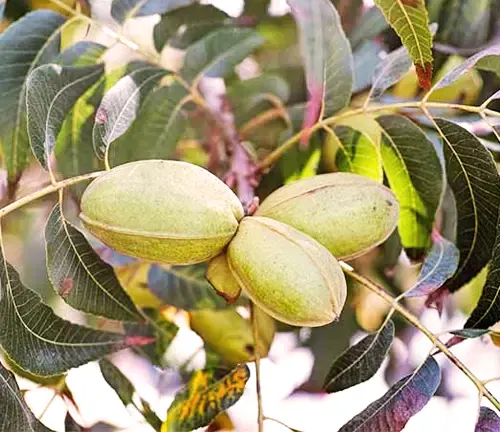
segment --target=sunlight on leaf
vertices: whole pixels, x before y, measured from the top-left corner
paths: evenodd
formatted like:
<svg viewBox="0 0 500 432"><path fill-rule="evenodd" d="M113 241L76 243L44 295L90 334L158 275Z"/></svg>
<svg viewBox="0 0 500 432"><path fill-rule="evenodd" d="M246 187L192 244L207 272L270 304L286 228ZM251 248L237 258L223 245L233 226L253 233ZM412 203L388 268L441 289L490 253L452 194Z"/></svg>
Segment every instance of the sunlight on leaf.
<svg viewBox="0 0 500 432"><path fill-rule="evenodd" d="M434 357L429 357L424 364L419 367L410 375L403 378L391 387L384 396L371 404L363 411L357 415L341 428L338 432L398 432L402 431L411 417L423 409L435 393L441 380L441 374L439 366Z"/></svg>
<svg viewBox="0 0 500 432"><path fill-rule="evenodd" d="M385 171L392 189L400 202L400 216L398 228L403 245L411 257L418 258L430 245L430 237L436 213L443 195L443 169L433 145L418 126L403 116L391 115L378 117L377 121L383 129L381 152Z"/></svg>
<svg viewBox="0 0 500 432"><path fill-rule="evenodd" d="M45 234L47 257L47 267L50 280L54 288L63 299L73 307L79 310L117 320L137 320L139 316L134 305L117 280L112 267L103 262L89 244L82 233L67 221L62 213L60 204L56 204L50 215L45 228Z"/></svg>
<svg viewBox="0 0 500 432"><path fill-rule="evenodd" d="M410 298L429 295L444 285L447 280L453 276L458 267L459 261L459 252L456 246L451 242L443 237L436 231L433 234L433 246L430 252L426 258L423 264L416 284L405 293L403 297Z"/></svg>
<svg viewBox="0 0 500 432"><path fill-rule="evenodd" d="M2 407L2 415L0 415L0 430L5 431L40 432L50 432L50 430L37 420L26 403L13 374L6 369L0 364L0 404Z"/></svg>
<svg viewBox="0 0 500 432"><path fill-rule="evenodd" d="M365 337L359 342L349 348L335 360L325 380L323 387L327 393L337 392L351 387L366 381L376 374L385 358L391 346L394 336L394 324L390 320L376 332Z"/></svg>
<svg viewBox="0 0 500 432"><path fill-rule="evenodd" d="M220 413L226 410L237 402L243 393L246 383L251 375L247 365L240 365L222 377L217 370L204 370L194 372L185 389L180 391L175 398L167 413L167 419L162 428L162 432L187 432L210 424L213 419Z"/></svg>
<svg viewBox="0 0 500 432"><path fill-rule="evenodd" d="M104 96L95 114L95 121L93 131L93 143L95 152L100 158L104 158L111 143L124 134L136 118L143 103L147 96L157 84L159 80L169 73L166 69L146 65L142 68L136 69L128 75L120 79Z"/></svg>
<svg viewBox="0 0 500 432"><path fill-rule="evenodd" d="M381 9L390 25L393 27L407 49L415 65L419 80L420 86L426 90L431 89L433 55L432 57L432 36L429 27L428 16L424 0L375 0L375 4Z"/></svg>

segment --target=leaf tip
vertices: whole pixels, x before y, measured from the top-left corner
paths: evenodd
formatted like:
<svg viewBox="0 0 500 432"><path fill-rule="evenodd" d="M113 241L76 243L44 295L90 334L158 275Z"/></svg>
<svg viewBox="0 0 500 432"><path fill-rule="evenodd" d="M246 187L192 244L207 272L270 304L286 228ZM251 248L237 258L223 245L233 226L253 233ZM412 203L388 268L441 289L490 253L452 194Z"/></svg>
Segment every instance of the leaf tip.
<svg viewBox="0 0 500 432"><path fill-rule="evenodd" d="M155 342L156 338L152 337L140 336L129 336L125 337L125 344L128 346L142 346L151 344Z"/></svg>
<svg viewBox="0 0 500 432"><path fill-rule="evenodd" d="M432 86L432 62L426 62L422 65L416 64L415 66L419 84L421 88L428 92Z"/></svg>

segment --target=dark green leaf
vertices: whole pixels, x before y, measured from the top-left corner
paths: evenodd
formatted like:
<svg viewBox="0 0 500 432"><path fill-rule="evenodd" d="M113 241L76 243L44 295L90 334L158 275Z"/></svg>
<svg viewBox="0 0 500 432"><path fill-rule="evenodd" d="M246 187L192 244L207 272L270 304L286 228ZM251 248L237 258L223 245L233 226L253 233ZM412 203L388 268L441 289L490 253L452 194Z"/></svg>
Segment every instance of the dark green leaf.
<svg viewBox="0 0 500 432"><path fill-rule="evenodd" d="M489 330L469 329L465 328L465 329L450 331L449 333L464 339L472 339L476 338L481 337L489 333Z"/></svg>
<svg viewBox="0 0 500 432"><path fill-rule="evenodd" d="M216 416L236 403L243 393L246 383L251 375L247 365L240 365L222 377L218 371L210 370L195 371L186 387L177 394L167 413L167 419L162 429L165 432L188 432L201 427L209 425Z"/></svg>
<svg viewBox="0 0 500 432"><path fill-rule="evenodd" d="M221 309L227 306L226 302L222 297L218 296L211 286L204 278L206 268L204 265L182 266L174 266L168 269L168 270L156 265L152 265L148 275L148 284L153 293L167 304L186 310L209 309Z"/></svg>
<svg viewBox="0 0 500 432"><path fill-rule="evenodd" d="M104 72L104 64L82 67L62 66L55 64L48 64L39 67L29 74L26 87L27 120L28 134L33 153L43 167L48 170L49 160L55 145L57 137L67 113L88 88L95 84Z"/></svg>
<svg viewBox="0 0 500 432"><path fill-rule="evenodd" d="M122 402L125 406L132 402L133 392L134 394L134 388L132 384L112 362L104 358L99 361L100 369L105 380L116 392Z"/></svg>
<svg viewBox="0 0 500 432"><path fill-rule="evenodd" d="M117 320L136 320L139 316L133 303L118 281L112 267L103 262L89 244L81 232L67 221L61 211L61 206L57 204L50 215L45 228L48 274L53 287L68 304L79 310Z"/></svg>
<svg viewBox="0 0 500 432"><path fill-rule="evenodd" d="M0 363L0 404L2 407L2 415L0 415L0 430L4 431L35 432L50 432L50 430L37 420L26 403L15 379L14 375L6 369Z"/></svg>
<svg viewBox="0 0 500 432"><path fill-rule="evenodd" d="M54 63L64 66L77 66L82 67L95 65L95 64L100 62L107 48L103 45L89 41L80 41L64 50L54 59Z"/></svg>
<svg viewBox="0 0 500 432"><path fill-rule="evenodd" d="M215 30L189 47L186 52L183 66L179 74L189 82L197 82L202 76L211 77L225 77L233 71L234 67L246 58L252 51L263 43L264 39L257 33L251 29L231 28Z"/></svg>
<svg viewBox="0 0 500 432"><path fill-rule="evenodd" d="M3 247L0 251L0 314L2 318L2 326L0 326L0 345L9 357L20 367L26 371L39 376L48 376L62 374L70 369L81 365L132 345L143 345L151 342L151 338L136 337L95 330L71 323L55 315L51 308L42 303L40 297L21 283L18 273L4 260Z"/></svg>
<svg viewBox="0 0 500 432"><path fill-rule="evenodd" d="M419 127L405 117L393 115L376 118L383 130L381 151L385 171L391 187L400 203L400 216L398 228L403 246L410 254L418 256L430 246L430 237L436 213L440 203L443 192L443 169L433 145Z"/></svg>
<svg viewBox="0 0 500 432"><path fill-rule="evenodd" d="M338 139L339 149L337 153L336 160L337 167L341 171L350 172L368 177L381 182L383 177L382 168L382 161L380 149L377 143L374 142L371 137L348 126L341 125L334 128L335 135Z"/></svg>
<svg viewBox="0 0 500 432"><path fill-rule="evenodd" d="M371 404L363 411L357 415L339 430L339 432L401 432L412 416L419 412L430 400L438 388L441 378L440 367L433 357L428 357L425 363L418 368L410 375L403 378L391 387L387 393L381 398Z"/></svg>
<svg viewBox="0 0 500 432"><path fill-rule="evenodd" d="M401 39L404 45L407 49L415 65L418 78L421 87L427 90L431 88L433 58L432 53L432 36L429 27L428 16L424 0L375 0L375 4L381 9L390 25L392 26Z"/></svg>
<svg viewBox="0 0 500 432"><path fill-rule="evenodd" d="M459 263L459 252L455 245L443 237L437 231L433 233L433 247L423 263L417 282L413 287L406 292L404 296L407 298L429 295L444 285L446 281L454 275Z"/></svg>
<svg viewBox="0 0 500 432"><path fill-rule="evenodd" d="M337 392L351 387L366 381L372 377L378 371L388 352L394 338L394 325L390 319L386 324L379 329L376 333L369 335L356 344L350 347L335 360L325 380L324 388L327 393Z"/></svg>
<svg viewBox="0 0 500 432"><path fill-rule="evenodd" d="M187 6L196 2L196 0L113 0L111 10L111 14L115 20L121 23L128 19L136 17L158 14L163 14L180 7Z"/></svg>
<svg viewBox="0 0 500 432"><path fill-rule="evenodd" d="M0 137L3 148L4 162L8 172L9 182L15 182L27 163L30 150L26 124L26 78L32 70L54 58L59 51L59 43L60 29L65 21L64 17L54 12L46 10L39 10L28 14L13 24L4 32L0 36L0 56L2 60L2 65L0 69L0 96L2 100L2 107L0 111Z"/></svg>
<svg viewBox="0 0 500 432"><path fill-rule="evenodd" d="M319 0L312 2L308 0L287 0L300 31L300 38L302 54L305 62L306 79L309 96L309 101L304 120L304 127L309 128L321 117L330 115L346 107L350 100L353 84L353 60L350 46L342 28L339 15L329 0Z"/></svg>
<svg viewBox="0 0 500 432"><path fill-rule="evenodd" d="M165 87L160 87L150 93L146 99L136 119L126 133L120 137L110 149L110 159L114 165L136 160L153 159L171 159L174 155L177 142L186 130L187 121L183 111L184 106L188 100L189 92L177 82ZM138 143L147 143L139 146Z"/></svg>
<svg viewBox="0 0 500 432"><path fill-rule="evenodd" d="M147 96L153 89L162 77L163 77L169 72L161 68L150 66L146 66L135 70L128 75L120 79L104 96L96 112L93 133L93 139L94 149L99 157L104 158L111 143L124 134L136 118L142 104Z"/></svg>
<svg viewBox="0 0 500 432"><path fill-rule="evenodd" d="M478 420L475 427L474 432L496 432L500 430L500 418L496 412L489 408L485 407L481 407Z"/></svg>
<svg viewBox="0 0 500 432"><path fill-rule="evenodd" d="M487 329L492 326L500 320L500 229L500 225L497 223L497 234L490 265L489 265L487 278L479 301L468 320L464 326L466 328L472 328Z"/></svg>
<svg viewBox="0 0 500 432"><path fill-rule="evenodd" d="M227 14L211 5L207 5L193 4L193 5L175 10L163 15L160 21L154 28L154 41L156 49L160 52L167 43L175 48L184 50L190 45L203 37L210 32L222 26L233 22Z"/></svg>
<svg viewBox="0 0 500 432"><path fill-rule="evenodd" d="M77 424L69 412L66 415L64 424L65 430L67 432L82 432L83 430L81 426Z"/></svg>
<svg viewBox="0 0 500 432"><path fill-rule="evenodd" d="M448 183L454 195L457 212L457 246L460 252L460 262L459 267L455 275L446 285L450 291L454 292L477 275L488 262L492 255L496 234L496 226L498 218L498 210L500 206L500 184L497 169L490 152L480 143L476 137L458 125L443 119L436 119L436 123L443 141L443 147Z"/></svg>

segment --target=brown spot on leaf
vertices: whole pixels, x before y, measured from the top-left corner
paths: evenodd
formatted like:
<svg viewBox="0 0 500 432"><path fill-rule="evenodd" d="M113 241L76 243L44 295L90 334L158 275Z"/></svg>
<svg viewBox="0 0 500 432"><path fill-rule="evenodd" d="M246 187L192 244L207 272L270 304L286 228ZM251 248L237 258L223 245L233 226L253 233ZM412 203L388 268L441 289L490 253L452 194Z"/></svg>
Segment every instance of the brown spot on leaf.
<svg viewBox="0 0 500 432"><path fill-rule="evenodd" d="M417 75L420 87L427 91L431 90L432 82L432 62L427 62L423 65L415 65Z"/></svg>
<svg viewBox="0 0 500 432"><path fill-rule="evenodd" d="M127 346L141 346L150 344L155 342L157 340L156 339L152 337L140 336L128 336L125 338L125 342Z"/></svg>
<svg viewBox="0 0 500 432"><path fill-rule="evenodd" d="M108 122L108 114L106 109L101 107L97 110L95 118L95 123L98 124L104 124Z"/></svg>
<svg viewBox="0 0 500 432"><path fill-rule="evenodd" d="M61 297L66 298L69 296L73 288L74 284L74 282L72 278L64 278L59 284L59 290L58 292Z"/></svg>

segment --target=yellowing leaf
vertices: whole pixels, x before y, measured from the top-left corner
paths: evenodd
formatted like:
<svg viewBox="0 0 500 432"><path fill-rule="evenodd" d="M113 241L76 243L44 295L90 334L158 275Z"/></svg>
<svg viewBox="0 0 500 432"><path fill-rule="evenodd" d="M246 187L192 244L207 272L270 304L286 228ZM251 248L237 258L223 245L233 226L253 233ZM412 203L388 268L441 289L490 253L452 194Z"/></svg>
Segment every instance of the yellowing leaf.
<svg viewBox="0 0 500 432"><path fill-rule="evenodd" d="M375 0L375 4L380 8L389 23L394 29L407 49L415 65L420 85L424 89L429 90L431 86L432 72L432 36L429 27L429 22L424 0Z"/></svg>
<svg viewBox="0 0 500 432"><path fill-rule="evenodd" d="M247 365L241 365L221 377L220 370L202 370L194 372L186 387L177 394L167 413L167 419L160 432L187 432L210 424L218 414L226 410L237 402L243 393L247 381L250 375Z"/></svg>

